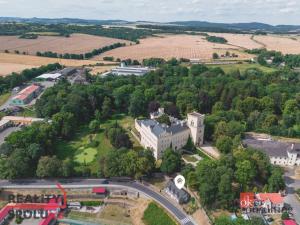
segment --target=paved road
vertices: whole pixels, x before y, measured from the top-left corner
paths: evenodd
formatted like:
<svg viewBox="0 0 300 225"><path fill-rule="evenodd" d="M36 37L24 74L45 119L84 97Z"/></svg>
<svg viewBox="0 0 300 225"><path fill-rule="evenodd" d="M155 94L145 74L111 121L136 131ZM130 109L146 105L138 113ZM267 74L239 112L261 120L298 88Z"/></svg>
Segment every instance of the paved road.
<svg viewBox="0 0 300 225"><path fill-rule="evenodd" d="M285 198L285 202L290 205L293 209L293 213L296 221L297 221L298 224L300 224L300 202L297 198L294 191L300 188L300 180L296 180L290 177L294 175L294 174L293 170L288 170L285 174L285 179L287 195Z"/></svg>
<svg viewBox="0 0 300 225"><path fill-rule="evenodd" d="M180 208L173 204L167 199L163 196L153 190L145 184L143 184L136 182L109 182L108 184L104 184L106 180L100 179L72 179L68 180L22 180L14 181L0 180L0 188L9 188L20 189L25 188L29 189L29 188L33 189L46 188L56 188L56 184L57 182L61 183L64 188L89 188L96 187L100 185L104 187L125 187L136 190L136 191L140 192L149 197L157 202L167 210L183 225L197 225L197 223L191 220L193 218L188 217Z"/></svg>
<svg viewBox="0 0 300 225"><path fill-rule="evenodd" d="M5 142L5 138L7 137L12 133L21 129L20 127L10 127L6 129L1 132L0 133L0 145L4 143Z"/></svg>

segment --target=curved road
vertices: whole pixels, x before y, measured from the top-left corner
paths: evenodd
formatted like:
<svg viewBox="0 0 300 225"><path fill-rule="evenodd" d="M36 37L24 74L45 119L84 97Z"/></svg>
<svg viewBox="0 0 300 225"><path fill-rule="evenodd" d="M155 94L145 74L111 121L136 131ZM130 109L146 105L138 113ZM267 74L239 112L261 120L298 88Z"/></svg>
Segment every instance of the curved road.
<svg viewBox="0 0 300 225"><path fill-rule="evenodd" d="M68 180L18 180L16 181L0 180L0 188L7 188L20 189L25 188L29 189L48 188L57 188L56 183L58 182L65 188L90 188L99 186L108 187L126 187L135 190L144 194L157 202L167 210L183 225L198 225L194 221L183 212L180 208L173 204L167 199L160 194L154 191L149 187L148 188L146 184L142 184L137 182L108 182L104 179L72 179Z"/></svg>

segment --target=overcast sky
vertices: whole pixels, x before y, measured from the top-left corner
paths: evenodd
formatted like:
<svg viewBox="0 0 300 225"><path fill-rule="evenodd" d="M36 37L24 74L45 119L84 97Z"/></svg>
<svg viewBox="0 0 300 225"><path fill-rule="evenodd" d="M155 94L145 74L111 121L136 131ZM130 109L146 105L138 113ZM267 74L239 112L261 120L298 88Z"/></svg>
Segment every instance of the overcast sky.
<svg viewBox="0 0 300 225"><path fill-rule="evenodd" d="M215 22L263 22L273 24L300 24L300 0L0 0L0 16L35 17L60 18L65 17L74 18L97 19L121 19L133 21L140 20L146 20L162 22L172 21L195 20Z"/></svg>

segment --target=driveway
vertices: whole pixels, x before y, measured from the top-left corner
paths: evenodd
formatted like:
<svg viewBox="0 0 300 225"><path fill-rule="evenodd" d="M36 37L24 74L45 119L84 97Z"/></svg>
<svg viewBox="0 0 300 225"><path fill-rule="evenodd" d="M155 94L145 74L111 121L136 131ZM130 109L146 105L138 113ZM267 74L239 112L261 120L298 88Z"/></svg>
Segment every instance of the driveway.
<svg viewBox="0 0 300 225"><path fill-rule="evenodd" d="M293 213L296 221L299 225L300 223L300 202L297 198L295 192L296 190L300 188L300 180L293 178L294 174L294 169L289 168L285 173L285 178L286 188L287 194L285 198L285 203L289 204L293 209Z"/></svg>

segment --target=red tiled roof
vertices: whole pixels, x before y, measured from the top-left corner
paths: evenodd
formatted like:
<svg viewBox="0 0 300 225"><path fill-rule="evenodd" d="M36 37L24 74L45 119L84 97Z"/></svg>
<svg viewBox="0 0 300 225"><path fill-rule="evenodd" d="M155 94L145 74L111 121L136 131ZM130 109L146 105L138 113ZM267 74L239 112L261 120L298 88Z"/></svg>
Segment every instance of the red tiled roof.
<svg viewBox="0 0 300 225"><path fill-rule="evenodd" d="M97 187L98 188L93 188L92 192L94 193L101 194L105 194L106 193L106 189L105 188Z"/></svg>
<svg viewBox="0 0 300 225"><path fill-rule="evenodd" d="M260 193L256 195L259 200L265 201L269 199L273 204L280 204L284 202L284 198L280 195L282 194L276 193Z"/></svg>
<svg viewBox="0 0 300 225"><path fill-rule="evenodd" d="M41 87L36 85L35 85L31 85L27 87L26 88L19 92L17 96L13 97L13 99L17 99L24 100L30 95L36 91Z"/></svg>
<svg viewBox="0 0 300 225"><path fill-rule="evenodd" d="M40 86L35 85L31 85L27 87L18 93L19 94L21 94L28 95L32 93L40 88Z"/></svg>
<svg viewBox="0 0 300 225"><path fill-rule="evenodd" d="M291 219L287 220L284 220L283 223L285 225L297 225L297 223L293 220L289 220Z"/></svg>
<svg viewBox="0 0 300 225"><path fill-rule="evenodd" d="M17 99L24 100L28 97L28 95L24 95L20 94L14 97L13 98L13 99Z"/></svg>
<svg viewBox="0 0 300 225"><path fill-rule="evenodd" d="M0 210L0 222L7 216L12 207L7 205L8 206L6 206Z"/></svg>

